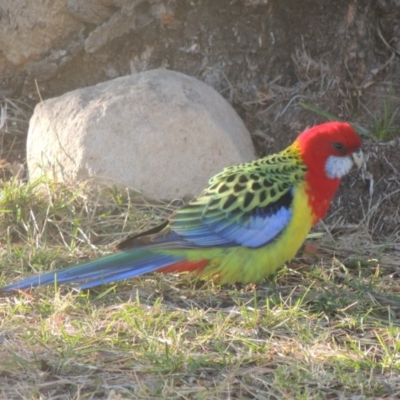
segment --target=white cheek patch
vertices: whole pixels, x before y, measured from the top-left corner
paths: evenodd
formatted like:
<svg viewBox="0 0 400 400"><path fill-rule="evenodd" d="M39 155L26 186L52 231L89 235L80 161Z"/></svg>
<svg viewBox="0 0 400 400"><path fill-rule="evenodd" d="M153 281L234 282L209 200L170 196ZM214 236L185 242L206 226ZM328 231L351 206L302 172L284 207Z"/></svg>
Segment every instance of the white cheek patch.
<svg viewBox="0 0 400 400"><path fill-rule="evenodd" d="M353 161L350 156L344 157L333 156L329 156L326 162L325 167L325 171L329 179L341 178L345 175L349 173L353 166Z"/></svg>

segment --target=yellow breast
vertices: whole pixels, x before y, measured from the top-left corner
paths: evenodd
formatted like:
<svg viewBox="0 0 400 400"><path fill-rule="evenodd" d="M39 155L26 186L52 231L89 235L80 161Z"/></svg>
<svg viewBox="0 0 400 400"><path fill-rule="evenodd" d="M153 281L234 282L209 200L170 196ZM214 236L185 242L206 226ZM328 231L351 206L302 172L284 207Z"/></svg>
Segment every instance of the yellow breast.
<svg viewBox="0 0 400 400"><path fill-rule="evenodd" d="M250 283L255 283L276 272L276 270L286 262L294 257L306 238L312 226L312 215L311 210L308 204L308 200L303 187L299 187L294 191L293 217L285 230L272 243L260 248L254 249L239 247L231 250L231 254L227 254L221 262L218 269L221 283L235 282ZM206 267L204 274L211 272L212 268L208 272Z"/></svg>

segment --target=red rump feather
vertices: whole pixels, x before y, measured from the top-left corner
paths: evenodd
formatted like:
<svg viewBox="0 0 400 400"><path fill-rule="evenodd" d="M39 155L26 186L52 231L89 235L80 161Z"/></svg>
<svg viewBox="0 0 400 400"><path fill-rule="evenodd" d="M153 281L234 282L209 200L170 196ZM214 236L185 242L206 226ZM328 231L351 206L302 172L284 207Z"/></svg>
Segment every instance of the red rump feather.
<svg viewBox="0 0 400 400"><path fill-rule="evenodd" d="M170 265L161 269L157 270L157 272L166 273L178 273L185 272L200 271L207 265L208 261L209 260L202 260L194 262L190 262L190 261L185 260Z"/></svg>

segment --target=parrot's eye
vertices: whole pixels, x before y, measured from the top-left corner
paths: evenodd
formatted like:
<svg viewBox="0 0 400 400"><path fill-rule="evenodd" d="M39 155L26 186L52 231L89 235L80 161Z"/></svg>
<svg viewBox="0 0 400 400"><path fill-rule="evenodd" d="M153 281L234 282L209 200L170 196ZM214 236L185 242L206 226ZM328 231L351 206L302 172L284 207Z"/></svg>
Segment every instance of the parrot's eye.
<svg viewBox="0 0 400 400"><path fill-rule="evenodd" d="M334 149L339 150L337 151L342 152L346 149L345 148L343 144L339 142L337 142L333 143L333 145Z"/></svg>

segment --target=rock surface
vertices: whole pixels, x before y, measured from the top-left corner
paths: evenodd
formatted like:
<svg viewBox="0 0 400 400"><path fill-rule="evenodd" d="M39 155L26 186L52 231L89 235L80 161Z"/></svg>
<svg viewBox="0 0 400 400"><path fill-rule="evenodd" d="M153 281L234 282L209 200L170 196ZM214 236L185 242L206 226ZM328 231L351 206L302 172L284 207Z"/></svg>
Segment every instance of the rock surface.
<svg viewBox="0 0 400 400"><path fill-rule="evenodd" d="M67 0L53 0L50 7L47 1L5 0L0 0L0 77L3 79L8 75L25 69L27 74L38 79L48 79L56 73L60 67L69 62L79 46L79 39L85 26L72 15L66 11L67 7Z"/></svg>
<svg viewBox="0 0 400 400"><path fill-rule="evenodd" d="M47 100L37 105L30 123L27 146L27 160L30 179L35 179L44 173L62 181L89 180L104 184L114 183L123 187L127 186L140 191L146 196L165 199L193 196L201 191L210 177L226 166L255 159L256 155L249 133L241 120L233 109L214 89L192 77L168 70L152 70L109 81L68 93L60 97Z"/></svg>

